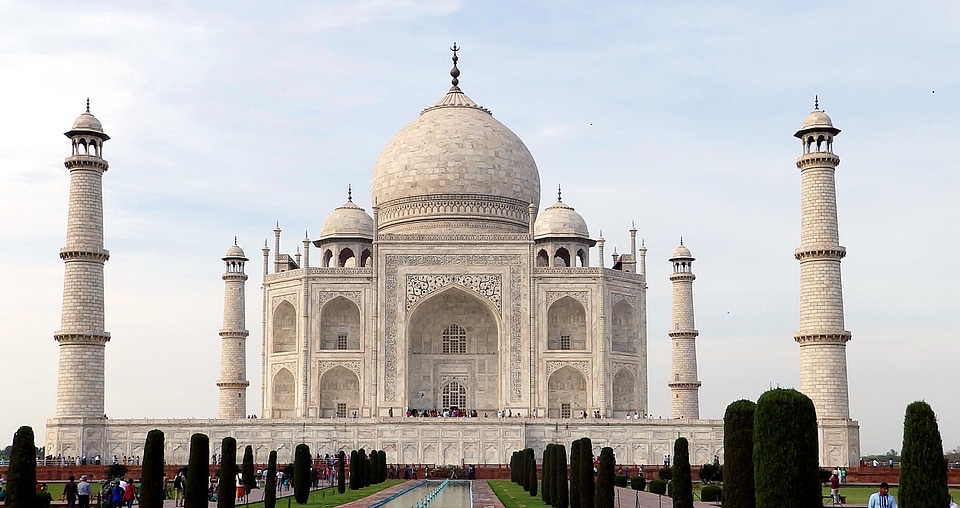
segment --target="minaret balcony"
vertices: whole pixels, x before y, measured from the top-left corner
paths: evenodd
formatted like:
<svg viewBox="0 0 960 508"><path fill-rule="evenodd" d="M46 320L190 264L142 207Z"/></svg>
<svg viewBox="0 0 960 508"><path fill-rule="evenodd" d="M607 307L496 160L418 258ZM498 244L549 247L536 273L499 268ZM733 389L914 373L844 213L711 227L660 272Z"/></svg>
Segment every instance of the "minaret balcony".
<svg viewBox="0 0 960 508"><path fill-rule="evenodd" d="M810 246L806 246L795 249L795 260L802 261L812 259L827 259L838 260L844 258L846 254L846 249L838 245L814 245Z"/></svg>
<svg viewBox="0 0 960 508"><path fill-rule="evenodd" d="M824 166L836 167L840 162L840 158L836 154L829 152L812 152L803 155L797 159L796 165L800 169L804 169L809 167Z"/></svg>
<svg viewBox="0 0 960 508"><path fill-rule="evenodd" d="M59 254L60 258L65 261L77 259L83 259L104 262L109 260L109 251L101 248L73 248L65 247L60 249Z"/></svg>
<svg viewBox="0 0 960 508"><path fill-rule="evenodd" d="M852 334L848 331L843 331L839 332L797 332L795 335L795 341L801 345L810 344L819 344L828 343L843 344L851 340Z"/></svg>

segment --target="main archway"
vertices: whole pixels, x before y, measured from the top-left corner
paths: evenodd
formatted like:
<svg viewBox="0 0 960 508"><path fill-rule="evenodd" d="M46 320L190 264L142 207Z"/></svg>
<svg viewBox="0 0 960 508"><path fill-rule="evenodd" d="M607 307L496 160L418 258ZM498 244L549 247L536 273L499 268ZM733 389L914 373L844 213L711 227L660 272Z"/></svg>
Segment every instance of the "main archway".
<svg viewBox="0 0 960 508"><path fill-rule="evenodd" d="M450 287L430 296L415 307L408 321L407 334L409 345L407 360L407 399L409 409L432 411L452 408L475 410L480 414L496 412L501 405L499 396L500 380L499 325L492 306L481 298L458 287Z"/></svg>

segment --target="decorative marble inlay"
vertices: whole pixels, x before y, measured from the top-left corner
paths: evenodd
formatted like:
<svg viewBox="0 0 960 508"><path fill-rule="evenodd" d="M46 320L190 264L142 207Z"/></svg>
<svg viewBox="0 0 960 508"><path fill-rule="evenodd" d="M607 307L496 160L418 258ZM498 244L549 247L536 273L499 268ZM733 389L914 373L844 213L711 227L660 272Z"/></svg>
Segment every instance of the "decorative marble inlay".
<svg viewBox="0 0 960 508"><path fill-rule="evenodd" d="M610 307L614 306L621 301L625 300L635 309L638 307L637 302L637 295L628 295L617 293L612 293L610 296Z"/></svg>
<svg viewBox="0 0 960 508"><path fill-rule="evenodd" d="M276 363L271 364L270 383L274 379L279 370L283 369L287 369L296 379L296 362L292 361Z"/></svg>
<svg viewBox="0 0 960 508"><path fill-rule="evenodd" d="M587 380L591 379L589 374L590 368L589 361L547 361L546 365L547 369L547 377L549 378L550 375L561 368L568 366L573 368L583 373Z"/></svg>
<svg viewBox="0 0 960 508"><path fill-rule="evenodd" d="M281 302L286 301L295 307L296 309L298 301L298 294L294 293L289 294L274 296L271 301L272 307L274 311Z"/></svg>
<svg viewBox="0 0 960 508"><path fill-rule="evenodd" d="M345 361L317 361L317 373L320 377L327 371L336 367L343 367L355 373L359 377L361 373L361 361L358 360L354 361L343 360Z"/></svg>
<svg viewBox="0 0 960 508"><path fill-rule="evenodd" d="M509 361L509 375L510 383L509 398L511 402L519 402L522 396L522 359L521 342L522 316L519 306L522 293L522 255L471 254L453 255L398 255L385 255L384 282L385 287L384 302L384 320L385 324L384 337L384 395L386 400L397 400L397 394L400 354L398 350L398 302L400 298L398 292L406 288L399 288L398 269L403 266L489 266L506 267L509 271L509 287L510 301L514 303L508 308L507 346Z"/></svg>
<svg viewBox="0 0 960 508"><path fill-rule="evenodd" d="M546 291L546 303L548 307L553 303L558 300L565 297L570 297L582 303L586 307L588 303L588 291Z"/></svg>
<svg viewBox="0 0 960 508"><path fill-rule="evenodd" d="M452 284L465 288L492 302L499 312L501 309L501 292L502 278L500 274L479 274L475 275L453 274L412 274L406 276L406 306L408 310L423 297Z"/></svg>
<svg viewBox="0 0 960 508"><path fill-rule="evenodd" d="M636 365L629 363L615 362L611 362L611 373L615 376L622 368L627 370L636 377L637 373Z"/></svg>
<svg viewBox="0 0 960 508"><path fill-rule="evenodd" d="M353 302L359 307L361 306L361 291L322 291L318 293L317 301L321 305L328 301L338 297L343 297Z"/></svg>

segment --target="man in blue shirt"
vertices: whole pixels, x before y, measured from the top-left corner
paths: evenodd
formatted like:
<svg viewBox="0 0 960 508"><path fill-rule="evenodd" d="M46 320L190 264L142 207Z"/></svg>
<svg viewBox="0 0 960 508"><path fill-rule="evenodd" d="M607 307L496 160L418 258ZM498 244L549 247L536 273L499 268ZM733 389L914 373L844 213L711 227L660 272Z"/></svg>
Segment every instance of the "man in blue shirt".
<svg viewBox="0 0 960 508"><path fill-rule="evenodd" d="M889 485L885 482L881 482L878 493L873 493L870 497L868 503L868 508L897 508L897 503L894 497L889 494Z"/></svg>

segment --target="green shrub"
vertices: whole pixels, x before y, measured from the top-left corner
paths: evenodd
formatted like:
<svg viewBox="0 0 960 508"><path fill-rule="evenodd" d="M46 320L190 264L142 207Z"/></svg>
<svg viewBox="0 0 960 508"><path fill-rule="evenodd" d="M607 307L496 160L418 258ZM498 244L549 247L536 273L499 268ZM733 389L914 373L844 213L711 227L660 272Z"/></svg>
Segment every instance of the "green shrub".
<svg viewBox="0 0 960 508"><path fill-rule="evenodd" d="M572 508L581 508L581 498L579 486L580 484L580 448L581 442L579 439L573 441L571 445L570 464L570 482L569 501Z"/></svg>
<svg viewBox="0 0 960 508"><path fill-rule="evenodd" d="M32 508L50 508L52 501L52 495L47 491L41 490L35 492Z"/></svg>
<svg viewBox="0 0 960 508"><path fill-rule="evenodd" d="M295 447L295 459L293 483L294 491L294 498L298 504L303 505L308 501L311 483L311 455L309 445L302 443Z"/></svg>
<svg viewBox="0 0 960 508"><path fill-rule="evenodd" d="M717 502L721 501L722 494L722 490L720 486L714 485L707 485L702 488L701 493L701 500L705 502Z"/></svg>
<svg viewBox="0 0 960 508"><path fill-rule="evenodd" d="M555 448L555 465L554 469L556 474L554 482L556 493L553 506L556 508L568 508L569 504L569 489L566 450L564 444L557 444Z"/></svg>
<svg viewBox="0 0 960 508"><path fill-rule="evenodd" d="M208 508L207 496L210 450L208 436L201 433L195 433L191 437L190 451L184 495L184 508Z"/></svg>
<svg viewBox="0 0 960 508"><path fill-rule="evenodd" d="M907 406L905 413L898 496L900 504L904 508L948 506L950 501L947 486L947 467L943 452L942 441L935 413L926 402L916 401Z"/></svg>
<svg viewBox="0 0 960 508"><path fill-rule="evenodd" d="M668 481L672 480L673 476L673 469L670 467L663 467L658 470L658 478L663 480Z"/></svg>
<svg viewBox="0 0 960 508"><path fill-rule="evenodd" d="M793 389L774 389L764 393L758 400L754 418L754 451L753 455L756 501L758 507L778 506L820 506L822 502L822 491L819 475L818 431L816 413L813 403L807 396Z"/></svg>
<svg viewBox="0 0 960 508"><path fill-rule="evenodd" d="M33 507L36 494L36 449L33 429L28 426L21 426L14 435L9 465L7 472L7 484L5 505L12 508Z"/></svg>
<svg viewBox="0 0 960 508"><path fill-rule="evenodd" d="M532 448L527 448L528 471L529 477L528 481L529 483L529 492L532 497L536 497L538 490L537 465L536 466L535 454Z"/></svg>
<svg viewBox="0 0 960 508"><path fill-rule="evenodd" d="M693 508L693 493L691 468L689 460L689 445L687 439L683 437L679 437L675 442L674 449L673 481L674 491L671 495L673 499L673 506L676 508Z"/></svg>
<svg viewBox="0 0 960 508"><path fill-rule="evenodd" d="M236 506L236 480L237 466L236 462L237 446L236 439L228 436L223 438L221 445L220 478L218 486L218 508L232 508Z"/></svg>
<svg viewBox="0 0 960 508"><path fill-rule="evenodd" d="M614 494L615 456L612 448L608 447L604 447L601 451L596 481L595 494L595 506L598 508L613 508L615 498Z"/></svg>
<svg viewBox="0 0 960 508"><path fill-rule="evenodd" d="M264 487L264 508L275 508L276 503L277 481L277 452L274 450L270 452L268 462Z"/></svg>
<svg viewBox="0 0 960 508"><path fill-rule="evenodd" d="M345 493L346 487L346 479L345 470L346 456L345 452L341 450L338 455L337 473L338 483L338 493L342 494Z"/></svg>
<svg viewBox="0 0 960 508"><path fill-rule="evenodd" d="M649 482L649 491L656 494L663 495L667 494L667 482L662 479L654 479Z"/></svg>
<svg viewBox="0 0 960 508"><path fill-rule="evenodd" d="M350 465L349 469L350 473L350 490L357 490L361 488L359 475L358 471L359 455L357 450L352 450L350 454Z"/></svg>
<svg viewBox="0 0 960 508"><path fill-rule="evenodd" d="M595 480L593 467L592 442L589 437L581 437L580 454L580 486L581 508L595 508Z"/></svg>
<svg viewBox="0 0 960 508"><path fill-rule="evenodd" d="M614 485L617 487L621 487L625 488L628 487L629 480L626 475L619 474L614 476Z"/></svg>
<svg viewBox="0 0 960 508"><path fill-rule="evenodd" d="M753 442L754 420L756 404L751 401L743 399L731 403L727 406L724 417L724 468L723 503L727 506L738 508L755 508L756 503L753 456L754 447Z"/></svg>
<svg viewBox="0 0 960 508"><path fill-rule="evenodd" d="M544 503L549 506L552 506L552 496L553 494L551 485L553 477L550 473L551 461L551 455L553 446L552 442L545 447L542 456L542 473L541 498Z"/></svg>
<svg viewBox="0 0 960 508"><path fill-rule="evenodd" d="M630 485L631 489L640 491L644 491L646 486L646 481L642 474L638 474L630 479Z"/></svg>
<svg viewBox="0 0 960 508"><path fill-rule="evenodd" d="M165 488L163 484L164 468L164 446L165 436L161 430L155 429L148 432L145 442L141 474L141 493L139 499L140 508L162 508L165 497Z"/></svg>
<svg viewBox="0 0 960 508"><path fill-rule="evenodd" d="M242 460L242 465L241 469L242 479L245 494L248 495L256 486L253 457L253 451L252 446L248 445L245 448Z"/></svg>

